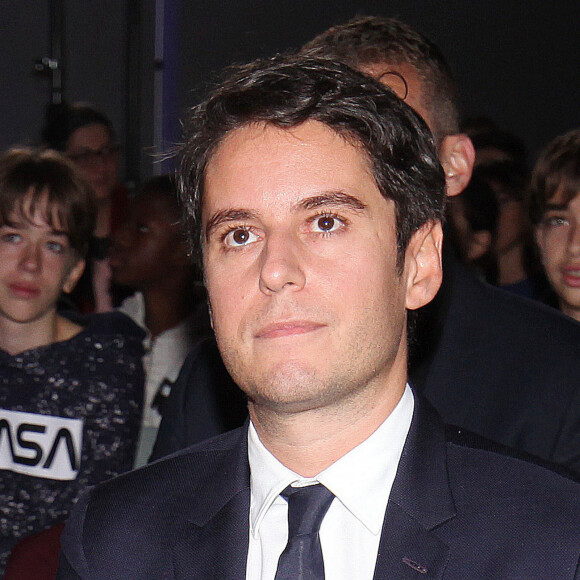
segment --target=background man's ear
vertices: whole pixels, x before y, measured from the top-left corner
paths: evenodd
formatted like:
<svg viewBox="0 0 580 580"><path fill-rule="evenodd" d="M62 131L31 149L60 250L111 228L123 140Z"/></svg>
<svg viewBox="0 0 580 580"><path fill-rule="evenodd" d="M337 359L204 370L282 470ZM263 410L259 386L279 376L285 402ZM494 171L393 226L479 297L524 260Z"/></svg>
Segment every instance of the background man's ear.
<svg viewBox="0 0 580 580"><path fill-rule="evenodd" d="M405 269L407 277L406 308L412 310L419 308L430 302L436 295L441 285L442 279L442 255L443 235L441 223L428 222L414 233L407 248Z"/></svg>
<svg viewBox="0 0 580 580"><path fill-rule="evenodd" d="M86 263L84 259L79 259L72 267L66 277L62 288L65 293L69 293L73 290L83 273L85 268Z"/></svg>
<svg viewBox="0 0 580 580"><path fill-rule="evenodd" d="M475 151L470 138L464 134L453 134L444 138L439 148L439 157L445 173L447 186L446 191L448 196L454 196L460 194L465 188L470 181L475 159Z"/></svg>

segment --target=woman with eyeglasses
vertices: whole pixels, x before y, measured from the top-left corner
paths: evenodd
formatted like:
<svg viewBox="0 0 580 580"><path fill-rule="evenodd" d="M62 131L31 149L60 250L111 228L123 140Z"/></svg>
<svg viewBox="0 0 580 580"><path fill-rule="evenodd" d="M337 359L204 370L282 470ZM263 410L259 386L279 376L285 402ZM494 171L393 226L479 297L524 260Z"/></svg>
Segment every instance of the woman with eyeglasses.
<svg viewBox="0 0 580 580"><path fill-rule="evenodd" d="M118 179L120 149L114 128L109 118L91 104L79 102L71 105L65 104L50 107L47 116L47 123L42 134L44 144L48 147L65 153L78 167L92 186L97 200L97 216L96 225L90 245L86 271L71 298L77 308L83 312L103 312L111 310L116 304L115 293L111 288L111 276L107 258L111 236L126 216L128 197L127 189Z"/></svg>

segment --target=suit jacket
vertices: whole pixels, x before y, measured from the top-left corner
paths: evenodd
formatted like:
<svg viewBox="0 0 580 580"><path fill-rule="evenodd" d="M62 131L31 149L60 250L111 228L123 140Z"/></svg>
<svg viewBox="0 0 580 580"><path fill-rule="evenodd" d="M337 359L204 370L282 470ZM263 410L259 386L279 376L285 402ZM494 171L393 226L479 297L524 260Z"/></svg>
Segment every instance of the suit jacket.
<svg viewBox="0 0 580 580"><path fill-rule="evenodd" d="M248 415L246 397L230 376L223 363L214 337L201 342L193 348L184 363L180 373L162 410L163 417L150 460L158 459L179 450L243 425Z"/></svg>
<svg viewBox="0 0 580 580"><path fill-rule="evenodd" d="M418 344L410 365L411 382L436 408L445 422L463 427L482 436L564 466L576 475L580 475L580 324L545 305L522 298L479 281L448 253L445 257L445 275L444 284L435 302L426 307L419 322L417 337Z"/></svg>
<svg viewBox="0 0 580 580"><path fill-rule="evenodd" d="M479 580L552 580L580 578L580 485L536 465L489 450L485 444L455 430L446 431L440 419L427 402L417 399L413 419L386 510L374 580ZM198 445L96 487L80 501L63 534L59 580L181 580L244 580L249 536L250 480L246 426Z"/></svg>

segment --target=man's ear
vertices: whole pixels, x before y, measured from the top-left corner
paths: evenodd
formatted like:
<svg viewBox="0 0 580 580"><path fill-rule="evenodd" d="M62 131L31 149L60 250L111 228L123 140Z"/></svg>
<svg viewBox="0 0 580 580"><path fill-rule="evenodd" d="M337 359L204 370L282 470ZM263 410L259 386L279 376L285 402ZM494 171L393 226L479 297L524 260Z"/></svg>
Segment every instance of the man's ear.
<svg viewBox="0 0 580 580"><path fill-rule="evenodd" d="M69 293L73 290L83 273L85 268L86 263L84 259L79 259L71 268L68 273L64 281L62 288L64 292Z"/></svg>
<svg viewBox="0 0 580 580"><path fill-rule="evenodd" d="M443 235L441 223L428 222L413 234L406 250L405 263L405 272L407 277L406 308L412 310L419 308L430 302L436 295L441 285L442 279L442 253Z"/></svg>
<svg viewBox="0 0 580 580"><path fill-rule="evenodd" d="M465 188L470 181L475 159L475 151L470 138L464 134L453 134L445 137L441 143L439 149L439 158L445 172L446 182L446 191L448 196L454 196L460 194Z"/></svg>

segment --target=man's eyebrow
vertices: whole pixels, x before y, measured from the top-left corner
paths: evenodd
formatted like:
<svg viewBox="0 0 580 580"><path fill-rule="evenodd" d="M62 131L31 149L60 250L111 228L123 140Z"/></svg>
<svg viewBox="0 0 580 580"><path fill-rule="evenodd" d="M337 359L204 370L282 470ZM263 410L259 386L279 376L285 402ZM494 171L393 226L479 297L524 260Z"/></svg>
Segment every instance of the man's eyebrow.
<svg viewBox="0 0 580 580"><path fill-rule="evenodd" d="M22 230L26 229L30 225L35 225L31 223L33 222L28 222L28 220L10 220L0 225L0 227L7 227L18 230ZM69 238L70 234L68 231L52 228L49 233L52 236L64 237Z"/></svg>
<svg viewBox="0 0 580 580"><path fill-rule="evenodd" d="M330 191L306 198L300 201L294 209L297 210L309 210L329 206L341 206L349 209L358 210L364 210L367 206L354 196L345 193L341 191ZM205 237L208 239L213 230L225 223L236 221L249 221L256 218L256 214L248 210L233 208L216 212L209 220L205 228Z"/></svg>
<svg viewBox="0 0 580 580"><path fill-rule="evenodd" d="M545 212L550 211L560 211L568 209L569 204L567 203L562 203L558 204L552 203L547 203L544 210Z"/></svg>
<svg viewBox="0 0 580 580"><path fill-rule="evenodd" d="M297 209L302 209L306 210L315 209L328 206L341 206L349 209L360 210L364 210L367 206L357 198L341 191L329 191L321 194L303 199L297 206Z"/></svg>
<svg viewBox="0 0 580 580"><path fill-rule="evenodd" d="M50 232L51 235L60 237L64 237L68 238L69 236L69 232L62 230L52 229Z"/></svg>
<svg viewBox="0 0 580 580"><path fill-rule="evenodd" d="M254 218L255 214L247 210L239 209L228 209L216 212L209 220L205 228L205 236L207 240L214 229L225 223L233 221L247 221Z"/></svg>

